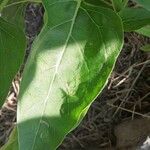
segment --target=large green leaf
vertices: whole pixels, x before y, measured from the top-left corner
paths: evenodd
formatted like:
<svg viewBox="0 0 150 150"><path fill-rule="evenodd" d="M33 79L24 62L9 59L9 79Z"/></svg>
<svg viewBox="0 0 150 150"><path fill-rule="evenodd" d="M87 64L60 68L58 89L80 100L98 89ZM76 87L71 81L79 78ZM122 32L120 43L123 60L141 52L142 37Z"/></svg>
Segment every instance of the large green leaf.
<svg viewBox="0 0 150 150"><path fill-rule="evenodd" d="M150 24L150 11L147 10L143 8L126 8L122 10L119 14L121 16L123 23L125 32L126 31L132 31L137 30L145 26Z"/></svg>
<svg viewBox="0 0 150 150"><path fill-rule="evenodd" d="M84 116L90 105L104 87L112 70L123 43L123 31L121 21L119 17L112 10L93 6L79 0L50 0L52 1L42 0L46 11L45 18L45 26L33 45L31 54L29 58L24 71L18 105L18 111L17 115L18 129L19 150L55 150L65 136L69 132L79 124L79 122Z"/></svg>
<svg viewBox="0 0 150 150"><path fill-rule="evenodd" d="M134 0L145 8L149 10L150 12L150 0Z"/></svg>
<svg viewBox="0 0 150 150"><path fill-rule="evenodd" d="M21 30L16 26L6 21L2 18L0 16L0 105L1 107L8 93L11 83L21 64L23 60L24 53L25 47L25 37L23 31Z"/></svg>
<svg viewBox="0 0 150 150"><path fill-rule="evenodd" d="M136 32L145 36L150 37L150 25L146 26L138 30L136 30Z"/></svg>

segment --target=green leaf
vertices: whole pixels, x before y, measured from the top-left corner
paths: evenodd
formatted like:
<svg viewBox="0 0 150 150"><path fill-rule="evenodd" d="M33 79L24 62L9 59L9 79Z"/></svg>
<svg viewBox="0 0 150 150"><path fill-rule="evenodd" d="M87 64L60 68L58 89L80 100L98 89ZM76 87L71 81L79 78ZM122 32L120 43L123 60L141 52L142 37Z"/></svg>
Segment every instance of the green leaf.
<svg viewBox="0 0 150 150"><path fill-rule="evenodd" d="M15 75L18 71L21 64L23 60L25 47L25 37L23 32L16 26L6 21L2 18L0 16L0 106L2 106L7 95L12 81Z"/></svg>
<svg viewBox="0 0 150 150"><path fill-rule="evenodd" d="M111 3L106 1L107 0L86 0L84 1L90 4L92 4L96 6L99 6L108 8L113 9L112 4Z"/></svg>
<svg viewBox="0 0 150 150"><path fill-rule="evenodd" d="M25 23L24 16L25 8L26 4L24 0L24 3L18 3L19 2L21 1L19 0L9 0L9 1L5 7L4 7L2 12L1 13L1 17L8 21L9 22L13 23L13 24L18 26L19 27L23 30L24 30ZM16 4L17 2L18 4Z"/></svg>
<svg viewBox="0 0 150 150"><path fill-rule="evenodd" d="M140 29L135 31L136 32L145 36L150 37L150 25L146 26Z"/></svg>
<svg viewBox="0 0 150 150"><path fill-rule="evenodd" d="M123 32L121 20L112 10L93 6L79 0L72 1L64 0L50 0L52 1L43 0L43 4L46 12L45 17L45 25L42 31L33 44L32 51L25 68L22 81L18 105L17 121L18 123L18 130L20 150L55 150L69 132L76 127L84 116L91 104L102 90L106 84L109 76L114 66L123 44Z"/></svg>
<svg viewBox="0 0 150 150"><path fill-rule="evenodd" d="M147 44L141 47L142 52L143 51L146 52L150 52L150 44Z"/></svg>
<svg viewBox="0 0 150 150"><path fill-rule="evenodd" d="M150 25L146 26L140 29L135 31L136 32L139 34L143 35L147 37L150 37ZM150 44L147 44L141 47L141 49L142 51L146 52L150 52Z"/></svg>
<svg viewBox="0 0 150 150"><path fill-rule="evenodd" d="M1 150L18 150L18 139L17 130L18 129L14 128L11 134L7 143L1 148L0 149Z"/></svg>
<svg viewBox="0 0 150 150"><path fill-rule="evenodd" d="M13 78L18 71L23 59L25 48L25 35L23 31L24 29L24 15L25 5L21 3L16 5L11 5L14 3L19 2L19 0L9 0L9 2L5 0L5 4L3 10L2 8L1 16L0 20L1 20L0 28L0 32L2 36L0 38L1 38L0 51L0 56L4 58L0 60L0 72L4 71L3 72L1 75L0 82L1 86L0 99L0 105L1 107L6 97L8 92ZM10 69L8 68L11 67Z"/></svg>
<svg viewBox="0 0 150 150"><path fill-rule="evenodd" d="M150 0L134 0L141 5L146 9L150 11Z"/></svg>
<svg viewBox="0 0 150 150"><path fill-rule="evenodd" d="M122 19L124 27L124 30L129 32L132 31L137 30L145 26L150 24L150 11L147 10L143 8L127 8L123 9L120 13L119 11L119 14Z"/></svg>

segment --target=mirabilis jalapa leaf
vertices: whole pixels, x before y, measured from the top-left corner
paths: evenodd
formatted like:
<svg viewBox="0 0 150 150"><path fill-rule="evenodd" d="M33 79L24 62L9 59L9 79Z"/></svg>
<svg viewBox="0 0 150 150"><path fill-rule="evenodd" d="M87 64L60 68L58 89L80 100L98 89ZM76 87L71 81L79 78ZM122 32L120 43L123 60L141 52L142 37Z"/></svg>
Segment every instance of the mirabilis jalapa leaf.
<svg viewBox="0 0 150 150"><path fill-rule="evenodd" d="M40 34L35 41L33 45L31 54L29 58L24 71L20 94L19 98L17 114L19 150L55 150L64 138L71 130L77 126L87 111L90 105L104 87L113 68L123 44L123 31L120 18L111 10L104 8L94 6L80 0L43 0L43 4L45 8L45 24Z"/></svg>

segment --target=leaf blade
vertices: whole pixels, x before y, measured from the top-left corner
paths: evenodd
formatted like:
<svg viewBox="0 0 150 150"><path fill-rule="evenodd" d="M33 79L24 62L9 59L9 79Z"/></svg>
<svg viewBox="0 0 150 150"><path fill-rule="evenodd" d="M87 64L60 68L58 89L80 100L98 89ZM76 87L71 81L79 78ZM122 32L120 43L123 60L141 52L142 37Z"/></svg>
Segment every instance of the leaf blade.
<svg viewBox="0 0 150 150"><path fill-rule="evenodd" d="M150 24L150 12L143 8L127 8L123 9L123 10L119 12L119 14L122 19L124 26L124 30L128 32L132 31L137 30L145 26Z"/></svg>
<svg viewBox="0 0 150 150"><path fill-rule="evenodd" d="M135 0L137 3L141 5L146 9L150 11L150 1L148 0Z"/></svg>
<svg viewBox="0 0 150 150"><path fill-rule="evenodd" d="M136 32L145 36L150 37L150 25L146 26L140 29L135 31Z"/></svg>
<svg viewBox="0 0 150 150"><path fill-rule="evenodd" d="M24 33L15 26L6 21L2 18L0 18L0 57L0 73L1 71L0 80L0 102L0 107L2 106L8 93L11 83L19 68L23 60L25 47L25 40Z"/></svg>

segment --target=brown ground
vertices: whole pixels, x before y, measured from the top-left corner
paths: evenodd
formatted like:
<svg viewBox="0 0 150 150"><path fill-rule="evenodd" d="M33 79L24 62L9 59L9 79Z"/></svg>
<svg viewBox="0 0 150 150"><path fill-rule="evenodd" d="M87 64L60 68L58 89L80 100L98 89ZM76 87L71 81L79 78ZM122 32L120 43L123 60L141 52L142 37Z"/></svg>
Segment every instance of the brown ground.
<svg viewBox="0 0 150 150"><path fill-rule="evenodd" d="M137 119L145 118L146 120L150 119L150 66L150 57L149 53L145 53L140 51L140 47L146 43L150 43L150 39L145 38L135 33L125 33L125 44L116 64L116 66L112 74L108 84L105 88L101 94L97 99L92 105L88 113L78 128L68 135L58 150L103 150L103 148L106 150L110 149L113 147L120 144L119 139L121 138L120 133L120 126L124 133L126 129L130 130L133 123L135 127L136 118ZM6 142L15 122L16 108L16 99L19 90L20 76L18 75L14 81L8 97L8 100L5 104L0 114L0 146ZM27 36L29 40L29 45L27 51L27 55L28 55L31 44L36 34L40 31L42 19L42 15L43 9L39 6L29 5L27 11L26 19L27 29ZM147 134L146 136L150 133L147 128L143 128L143 133L145 130ZM124 126L124 120L125 121L125 129ZM146 122L143 126L148 124ZM130 128L126 127L128 124ZM126 146L128 143L126 140ZM134 146L137 144L136 142ZM125 139L126 137L122 138Z"/></svg>

